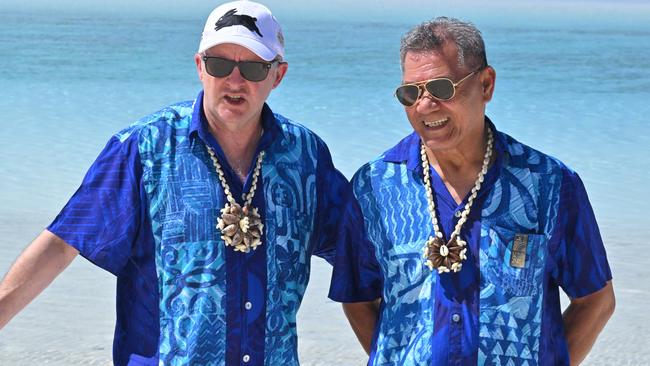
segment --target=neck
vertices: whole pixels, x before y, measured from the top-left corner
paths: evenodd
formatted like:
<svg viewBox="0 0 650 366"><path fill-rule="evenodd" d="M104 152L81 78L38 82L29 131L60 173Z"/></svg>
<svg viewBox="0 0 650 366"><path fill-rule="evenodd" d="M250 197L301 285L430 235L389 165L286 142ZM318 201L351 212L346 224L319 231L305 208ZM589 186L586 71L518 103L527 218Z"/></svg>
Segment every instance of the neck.
<svg viewBox="0 0 650 366"><path fill-rule="evenodd" d="M425 148L429 162L433 167L441 178L452 196L457 203L462 202L463 198L470 192L482 167L487 147L487 138L485 129L481 129L480 137L471 139L472 142L461 148L457 148L446 150L439 150L433 151L427 147Z"/></svg>
<svg viewBox="0 0 650 366"><path fill-rule="evenodd" d="M254 155L262 135L262 128L261 119L254 123L250 124L244 128L233 130L228 129L219 124L210 124L210 132L216 139L223 151L229 164L243 183L250 169Z"/></svg>
<svg viewBox="0 0 650 366"><path fill-rule="evenodd" d="M426 146L425 147L430 164L437 169L439 168L442 171L457 172L461 173L464 171L478 171L482 165L487 146L487 138L486 131L483 127L476 135L476 137L472 136L462 143L462 146L445 150L432 150Z"/></svg>

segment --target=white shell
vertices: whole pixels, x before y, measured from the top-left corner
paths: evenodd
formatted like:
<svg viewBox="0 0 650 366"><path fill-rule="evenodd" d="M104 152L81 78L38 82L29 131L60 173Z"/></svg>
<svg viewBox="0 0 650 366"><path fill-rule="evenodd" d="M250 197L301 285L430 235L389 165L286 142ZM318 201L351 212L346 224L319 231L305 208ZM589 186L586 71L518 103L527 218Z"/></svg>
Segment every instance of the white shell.
<svg viewBox="0 0 650 366"><path fill-rule="evenodd" d="M447 246L443 244L440 248L440 254L444 257L448 256L449 254L449 250Z"/></svg>
<svg viewBox="0 0 650 366"><path fill-rule="evenodd" d="M242 231L242 232L246 233L248 231L249 225L249 217L243 217L239 222L239 226Z"/></svg>
<svg viewBox="0 0 650 366"><path fill-rule="evenodd" d="M463 265L459 262L457 262L452 264L451 269L454 272L459 272L461 270L462 266Z"/></svg>
<svg viewBox="0 0 650 366"><path fill-rule="evenodd" d="M427 267L431 270L435 269L434 268L433 263L429 260L428 259L425 263Z"/></svg>

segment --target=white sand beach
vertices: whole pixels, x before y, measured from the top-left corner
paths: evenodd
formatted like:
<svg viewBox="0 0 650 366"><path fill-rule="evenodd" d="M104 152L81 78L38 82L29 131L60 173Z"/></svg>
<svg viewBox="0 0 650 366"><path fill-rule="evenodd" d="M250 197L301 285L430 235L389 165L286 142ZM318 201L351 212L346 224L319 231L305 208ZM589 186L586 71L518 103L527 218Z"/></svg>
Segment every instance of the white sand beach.
<svg viewBox="0 0 650 366"><path fill-rule="evenodd" d="M80 256L45 292L0 332L0 364L4 366L43 365L91 365L104 366L112 364L111 357L114 314L114 277L109 273L99 270ZM646 336L649 322L647 313L650 302L650 267L643 265L646 259L641 256L620 256L616 250L611 250L611 263L614 270L618 308L584 365L603 366L620 365L641 366L650 364L650 354L639 350L650 350L650 337ZM339 305L326 298L331 268L324 260L313 259L311 281L298 316L300 364L307 366L364 365L367 359L347 323ZM21 245L33 238L48 219L0 216L3 223L0 234L7 242L22 244L0 247L0 271L4 272L21 249Z"/></svg>

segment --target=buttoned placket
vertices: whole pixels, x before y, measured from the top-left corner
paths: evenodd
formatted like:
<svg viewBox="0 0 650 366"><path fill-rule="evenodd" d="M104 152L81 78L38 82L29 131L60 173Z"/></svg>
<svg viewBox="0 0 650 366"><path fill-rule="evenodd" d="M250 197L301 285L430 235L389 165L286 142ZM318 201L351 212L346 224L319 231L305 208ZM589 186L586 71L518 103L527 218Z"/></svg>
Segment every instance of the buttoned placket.
<svg viewBox="0 0 650 366"><path fill-rule="evenodd" d="M251 321L250 316L256 305L252 302L255 295L252 293L253 289L249 286L252 257L256 251L263 250L265 237L262 233L263 245L256 250L248 253L234 252L232 247L226 247L227 265L234 265L234 275L238 277L238 281L229 281L238 283L237 288L230 288L231 284L227 285L227 293L235 298L235 302L230 302L234 299L227 300L227 311L236 311L240 331L239 335L238 354L232 356L238 358L240 366L247 366L260 364L264 361L255 356L256 352L250 348L251 343L250 334ZM222 162L223 158L219 159L227 181L230 187L233 197L241 206L245 203L241 193L248 192L252 184L252 170L256 166L252 165L243 185L227 162ZM260 174L257 185L257 190L254 195L252 205L260 210L260 214L263 215L262 209L263 199L259 197L263 194L263 180ZM253 165L257 158L258 151L253 160ZM227 343L236 340L227 338Z"/></svg>
<svg viewBox="0 0 650 366"><path fill-rule="evenodd" d="M449 335L449 366L461 366L463 361L462 352L463 318L462 320L461 312L462 308L460 304L455 304L451 309L451 313L449 317L450 330Z"/></svg>
<svg viewBox="0 0 650 366"><path fill-rule="evenodd" d="M438 329L447 328L447 349L448 351L445 365L450 366L462 366L465 361L463 354L464 329L463 325L467 320L463 317L464 309L468 304L449 299L451 303L447 302L443 302L437 306L442 306L445 315L440 319L442 323L436 327ZM430 172L438 205L437 209L439 214L439 224L444 236L448 238L461 216L467 202L467 196L460 204L455 201L437 173L430 166ZM470 212L470 215L461 232L466 235L480 209L480 205L475 205ZM441 284L439 278L436 282L436 286L432 290L434 295L435 301L440 301L439 294ZM489 185L485 185L483 190L478 192L476 204L485 195ZM459 276L460 274L445 273L437 276ZM468 265L467 260L463 265ZM437 346L432 344L432 348Z"/></svg>
<svg viewBox="0 0 650 366"><path fill-rule="evenodd" d="M253 290L250 285L250 264L252 256L256 251L252 251L248 253L237 253L237 264L241 271L241 287L239 292L241 295L239 302L240 306L238 308L241 314L241 333L240 344L241 356L240 358L242 366L247 366L257 364L261 364L262 360L258 360L253 356L254 352L250 347L250 336L249 331L250 317L254 306L253 299L256 295L252 293ZM240 199L236 200L241 204L244 204L241 194L250 190L252 182L252 170L256 167L252 165L242 189L238 191ZM259 208L257 202L260 202L260 196L263 192L262 185L262 177L258 177L258 188L253 200L253 206ZM231 171L231 178L237 179L233 171ZM257 250L264 250L264 244ZM253 160L253 164L257 158L257 154Z"/></svg>

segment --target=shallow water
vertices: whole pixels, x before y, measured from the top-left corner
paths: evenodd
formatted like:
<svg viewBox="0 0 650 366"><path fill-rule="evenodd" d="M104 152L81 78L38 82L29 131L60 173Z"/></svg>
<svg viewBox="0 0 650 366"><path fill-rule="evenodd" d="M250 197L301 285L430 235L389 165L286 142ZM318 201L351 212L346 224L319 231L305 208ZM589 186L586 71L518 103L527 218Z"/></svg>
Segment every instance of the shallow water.
<svg viewBox="0 0 650 366"><path fill-rule="evenodd" d="M531 9L499 19L495 15L472 19L483 30L490 62L497 70L497 90L487 112L498 128L541 150L560 158L580 174L590 195L609 254L618 301L617 310L585 365L650 365L650 345L650 319L647 314L650 301L650 264L645 254L650 230L647 183L650 179L650 134L646 134L650 105L650 25L622 15L593 12L578 24L554 13L545 18ZM2 11L0 15L0 153L0 238L0 272L4 273L25 245L49 223L76 188L87 168L111 135L138 118L171 103L194 98L199 89L192 58L205 14L181 17L172 13L154 24L137 15L96 17L86 13ZM289 17L284 23L290 72L269 101L273 109L312 128L329 143L335 163L349 178L360 165L392 145L411 130L392 94L399 81L398 48L400 35L422 17L386 20L367 19L307 21ZM37 300L0 332L0 365L110 365L114 310L114 278L79 258ZM360 365L366 360L337 305L326 299L330 268L320 260L315 260L311 283L299 314L300 356L303 365Z"/></svg>

